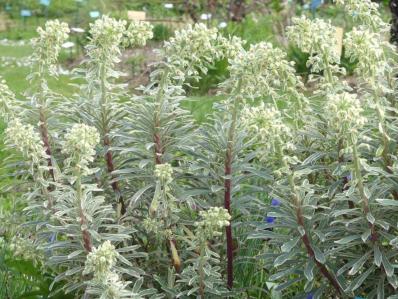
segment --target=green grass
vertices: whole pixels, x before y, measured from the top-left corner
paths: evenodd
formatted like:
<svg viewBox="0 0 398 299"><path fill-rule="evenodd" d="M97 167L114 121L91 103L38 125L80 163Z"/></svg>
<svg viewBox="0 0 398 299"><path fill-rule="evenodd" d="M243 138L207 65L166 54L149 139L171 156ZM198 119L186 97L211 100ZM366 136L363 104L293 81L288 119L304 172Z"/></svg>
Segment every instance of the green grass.
<svg viewBox="0 0 398 299"><path fill-rule="evenodd" d="M29 56L32 51L32 50L31 46L27 45L22 46L6 46L0 45L0 50L1 56L10 57L14 57L19 58Z"/></svg>
<svg viewBox="0 0 398 299"><path fill-rule="evenodd" d="M30 67L24 67L10 66L6 67L0 66L0 74L5 79L11 90L19 96L21 96L25 90L29 89L29 83L26 78L30 71ZM182 106L191 111L196 121L201 122L205 121L208 114L211 113L212 109L214 103L223 99L223 97L217 96L193 96L183 101ZM32 49L29 45L17 46L6 46L0 45L0 55L2 56L19 58L23 59L31 54ZM57 79L49 78L49 85L54 90L66 96L71 95L75 90L70 86L71 80L69 76L61 76Z"/></svg>
<svg viewBox="0 0 398 299"><path fill-rule="evenodd" d="M212 112L214 103L215 103L224 99L224 97L220 96L192 96L194 97L190 97L183 101L182 106L184 108L190 111L191 111L192 114L194 118L198 123L205 122L208 115Z"/></svg>

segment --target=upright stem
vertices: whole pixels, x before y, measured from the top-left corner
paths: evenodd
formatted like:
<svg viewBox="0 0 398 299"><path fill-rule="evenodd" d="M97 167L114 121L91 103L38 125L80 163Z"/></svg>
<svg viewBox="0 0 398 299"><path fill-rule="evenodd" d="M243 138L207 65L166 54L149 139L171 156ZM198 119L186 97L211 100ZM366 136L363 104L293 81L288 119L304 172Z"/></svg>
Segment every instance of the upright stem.
<svg viewBox="0 0 398 299"><path fill-rule="evenodd" d="M199 268L199 290L200 298L203 299L205 298L205 286L204 282L205 278L204 267L204 260L205 246L206 241L203 241L200 247Z"/></svg>
<svg viewBox="0 0 398 299"><path fill-rule="evenodd" d="M315 262L317 266L322 274L329 282L337 292L340 296L343 293L340 286L334 275L331 274L325 265L316 260L314 251L311 245L310 239L307 232L305 228L305 222L304 217L302 211L300 194L297 190L294 180L294 176L292 171L291 171L288 163L284 158L282 147L278 143L278 149L282 164L287 171L289 171L288 176L288 180L290 187L293 201L295 208L297 224L302 228L303 232L301 235L301 239L306 249L308 256L312 258Z"/></svg>
<svg viewBox="0 0 398 299"><path fill-rule="evenodd" d="M341 137L338 142L338 163L341 164L344 162L344 154L340 154L341 151L343 147L343 140ZM349 181L347 177L348 176L344 176L343 181L343 191L349 190L347 185ZM348 206L350 209L354 209L355 207L354 202L350 200L348 200Z"/></svg>
<svg viewBox="0 0 398 299"><path fill-rule="evenodd" d="M40 94L38 96L39 102L39 130L42 142L46 153L48 157L47 160L47 164L49 168L49 173L51 177L54 182L56 181L53 167L52 158L52 152L49 140L48 126L47 123L48 123L45 108L45 100L43 100L43 94L46 94L45 90L39 89ZM45 86L46 81L45 80L43 71L39 71L39 87ZM48 196L48 208L52 210L53 202L51 196ZM51 191L53 186L48 186L46 191Z"/></svg>
<svg viewBox="0 0 398 299"><path fill-rule="evenodd" d="M155 163L158 164L162 164L162 157L164 153L164 149L162 144L161 135L159 131L161 126L161 114L164 102L164 94L163 90L165 86L168 74L168 70L165 70L159 83L158 91L156 96L156 100L157 108L155 111L154 118L154 134L153 139L154 145Z"/></svg>
<svg viewBox="0 0 398 299"><path fill-rule="evenodd" d="M161 135L159 131L161 126L161 117L162 109L164 102L164 95L163 90L165 86L168 74L168 70L166 69L163 74L159 84L158 91L156 97L156 103L158 106L154 113L154 131L153 140L155 145L154 148L154 156L155 164L163 164L163 159L162 159L164 152ZM167 241L167 245L170 251L172 264L175 270L179 273L181 269L181 261L176 245L177 243L174 237Z"/></svg>
<svg viewBox="0 0 398 299"><path fill-rule="evenodd" d="M82 232L83 246L87 252L91 252L92 250L92 242L90 234L87 227L87 220L84 214L84 212L82 206L82 192L81 175L79 170L77 170L76 173L77 178L75 183L76 189L76 194L78 202L78 206L80 219L80 224L82 228L83 226Z"/></svg>
<svg viewBox="0 0 398 299"><path fill-rule="evenodd" d="M238 109L239 99L237 96L235 96L233 106L231 123L228 134L228 141L225 158L225 168L224 175L225 173L224 186L224 206L230 215L232 215L231 210L232 184L232 179L233 169L232 169L234 150L234 141ZM233 242L231 220L228 226L226 226L227 256L227 287L232 290L234 277L233 276Z"/></svg>
<svg viewBox="0 0 398 299"><path fill-rule="evenodd" d="M323 59L325 63L326 66L324 71L324 75L328 83L333 84L334 82L333 75L329 62L328 56L325 52L323 55Z"/></svg>
<svg viewBox="0 0 398 299"><path fill-rule="evenodd" d="M49 172L52 179L55 181L55 177L52 163L52 159L51 157L52 153L49 141L49 137L47 124L47 120L44 109L42 106L39 109L39 123L40 121L39 129L44 147L45 147L45 151L48 157L47 161L48 161Z"/></svg>
<svg viewBox="0 0 398 299"><path fill-rule="evenodd" d="M357 148L356 142L353 142L353 151L354 167L355 175L357 183L358 188L362 202L363 210L364 215L365 213L365 218L370 212L369 204L369 200L367 197L363 183L363 178L361 172L360 160ZM371 239L373 242L377 241L378 237L375 229L375 225L367 220L369 224L369 226L371 230Z"/></svg>
<svg viewBox="0 0 398 299"><path fill-rule="evenodd" d="M103 143L106 150L105 157L108 172L111 176L111 180L115 180L115 176L112 174L115 169L114 165L113 156L112 152L110 151L111 141L109 136L110 130L109 126L109 122L107 118L107 111L105 106L107 102L106 75L105 66L101 66L100 78L101 84L101 115L103 135ZM118 216L119 218L126 213L126 208L123 197L122 197L119 185L117 181L112 181L111 186L117 197L119 206L118 211Z"/></svg>

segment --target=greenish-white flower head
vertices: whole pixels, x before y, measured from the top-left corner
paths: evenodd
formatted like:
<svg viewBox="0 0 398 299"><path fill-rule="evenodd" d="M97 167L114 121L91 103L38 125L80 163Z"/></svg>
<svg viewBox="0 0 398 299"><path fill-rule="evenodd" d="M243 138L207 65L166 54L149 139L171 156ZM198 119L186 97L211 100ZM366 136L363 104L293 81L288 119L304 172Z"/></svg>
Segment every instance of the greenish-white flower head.
<svg viewBox="0 0 398 299"><path fill-rule="evenodd" d="M94 23L90 24L90 30L89 32L91 36L88 45L86 46L87 54L91 60L99 63L103 62L104 63L109 61L113 64L118 62L121 51L120 45L123 41L124 33L126 29L127 22L123 20L117 20L113 18L104 15L99 19L97 19Z"/></svg>
<svg viewBox="0 0 398 299"><path fill-rule="evenodd" d="M6 83L6 81L2 79L1 75L0 78L0 117L4 119L8 119L8 118L13 116L16 108L15 102L16 100L15 95L10 89Z"/></svg>
<svg viewBox="0 0 398 299"><path fill-rule="evenodd" d="M243 42L237 38L231 40L235 43L233 45L230 41L219 34L217 28L207 28L205 24L200 23L193 26L191 24L185 29L176 32L174 37L164 43L163 53L168 67L169 77L177 81L184 82L188 78L198 79L200 73L207 73L208 66L213 64L214 62L230 55L235 55L240 51Z"/></svg>
<svg viewBox="0 0 398 299"><path fill-rule="evenodd" d="M147 41L153 38L153 27L150 23L141 21L135 21L131 23L130 23L126 30L124 38L124 45L127 46L129 45L134 46L145 46Z"/></svg>
<svg viewBox="0 0 398 299"><path fill-rule="evenodd" d="M258 106L254 107L247 107L243 110L242 117L242 121L250 133L257 138L262 149L264 150L261 155L267 160L267 155L278 153L280 147L282 150L289 149L294 149L293 138L293 133L292 131L283 118L281 112L272 106L262 103Z"/></svg>
<svg viewBox="0 0 398 299"><path fill-rule="evenodd" d="M5 142L8 146L13 147L23 154L23 156L31 161L33 165L40 165L43 160L47 158L47 157L43 143L38 132L35 131L33 126L29 124L24 124L17 118L10 120L7 127L5 131Z"/></svg>
<svg viewBox="0 0 398 299"><path fill-rule="evenodd" d="M38 249L36 244L34 244L33 240L29 238L25 237L18 236L14 236L11 241L10 245L10 249L12 252L15 258L29 261L33 261L35 263L42 261L44 257L42 252Z"/></svg>
<svg viewBox="0 0 398 299"><path fill-rule="evenodd" d="M371 1L372 0L335 0L336 4L343 7L353 18L361 21L365 25L373 30L379 31L383 31L388 30L388 25L384 22L380 16L379 10L379 4Z"/></svg>
<svg viewBox="0 0 398 299"><path fill-rule="evenodd" d="M222 229L230 224L231 216L225 208L216 207L212 207L205 211L200 211L199 214L202 220L195 222L195 226L196 226L201 236L205 238L205 239L209 239L213 237L220 236L222 233Z"/></svg>
<svg viewBox="0 0 398 299"><path fill-rule="evenodd" d="M96 153L95 148L98 144L100 140L100 136L96 128L82 124L74 124L70 130L65 136L65 140L63 146L63 153L69 156L66 161L67 165L78 168L82 175L91 173L88 166L94 159Z"/></svg>
<svg viewBox="0 0 398 299"><path fill-rule="evenodd" d="M97 19L94 23L90 24L90 31L91 37L90 41L95 44L99 47L107 48L111 46L118 45L122 42L123 35L126 29L127 22L124 20L117 20L106 15L103 15L101 18Z"/></svg>
<svg viewBox="0 0 398 299"><path fill-rule="evenodd" d="M126 290L126 287L131 283L129 282L125 282L121 280L118 274L114 273L109 273L109 274L106 281L103 285L101 289L102 289L102 291L99 297L99 299L114 299L129 298L133 298L135 297L131 297L131 291Z"/></svg>
<svg viewBox="0 0 398 299"><path fill-rule="evenodd" d="M345 55L352 61L357 61L357 63L355 71L362 79L374 88L381 85L386 81L387 73L393 73L393 63L386 58L386 50L394 51L393 46L386 41L381 35L368 29L354 27L352 31L346 34L344 41L345 49Z"/></svg>
<svg viewBox="0 0 398 299"><path fill-rule="evenodd" d="M240 52L244 50L244 49L243 45L247 42L236 36L231 36L227 38L220 35L219 36L219 43L223 52L223 57L229 60L235 58Z"/></svg>
<svg viewBox="0 0 398 299"><path fill-rule="evenodd" d="M34 53L32 57L35 64L39 65L39 72L44 72L46 68L52 75L56 75L56 63L57 63L59 54L62 48L62 44L68 39L69 33L70 31L67 23L61 22L58 20L51 20L46 22L44 28L38 26L37 32L39 36L33 40Z"/></svg>
<svg viewBox="0 0 398 299"><path fill-rule="evenodd" d="M331 23L321 19L315 19L311 20L304 16L293 18L293 25L287 28L287 35L289 40L298 47L301 51L310 55L307 65L311 67L312 72L317 73L331 67L332 65L340 63L340 54L336 45L338 45L338 41L336 35L336 29Z"/></svg>
<svg viewBox="0 0 398 299"><path fill-rule="evenodd" d="M155 167L155 172L154 170L155 177L165 184L169 184L172 181L173 169L171 165L167 163L163 163L165 164L157 164Z"/></svg>
<svg viewBox="0 0 398 299"><path fill-rule="evenodd" d="M93 273L94 279L99 282L106 283L109 277L112 272L113 267L116 265L119 254L111 243L111 242L107 240L97 248L93 248L92 252L90 252L87 256L84 269L83 274L88 274Z"/></svg>
<svg viewBox="0 0 398 299"><path fill-rule="evenodd" d="M107 68L113 68L114 65L120 61L121 50L125 47L131 45L137 45L141 46L146 44L147 39L152 38L153 35L152 30L152 26L146 22L133 22L127 28L127 22L124 20L117 20L108 16L104 15L92 24L90 24L90 40L86 48L90 61L96 65L102 64Z"/></svg>
<svg viewBox="0 0 398 299"><path fill-rule="evenodd" d="M156 235L160 235L163 229L163 221L160 220L155 218L150 218L148 217L144 219L142 223L144 228L148 233L152 233Z"/></svg>
<svg viewBox="0 0 398 299"><path fill-rule="evenodd" d="M229 60L230 64L229 68L230 74L230 78L223 84L224 88L230 91L238 92L247 98L251 99L268 96L275 98L279 95L284 94L291 94L299 97L299 90L303 87L299 78L295 74L294 62L288 62L286 53L278 48L274 48L271 43L263 42L252 45L248 51L241 50L235 57Z"/></svg>
<svg viewBox="0 0 398 299"><path fill-rule="evenodd" d="M330 94L327 98L327 102L325 108L325 114L327 118L329 126L336 132L341 134L348 133L354 133L364 126L367 120L363 113L363 105L357 95L346 92L344 92L337 94Z"/></svg>

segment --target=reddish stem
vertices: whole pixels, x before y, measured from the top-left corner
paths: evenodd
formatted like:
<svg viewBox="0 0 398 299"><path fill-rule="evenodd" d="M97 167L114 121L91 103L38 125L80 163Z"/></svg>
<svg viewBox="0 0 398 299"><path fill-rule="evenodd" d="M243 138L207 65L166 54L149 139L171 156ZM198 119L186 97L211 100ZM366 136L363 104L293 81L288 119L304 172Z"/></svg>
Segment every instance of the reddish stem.
<svg viewBox="0 0 398 299"><path fill-rule="evenodd" d="M49 138L47 125L47 121L43 111L41 110L40 109L39 121L40 119L40 124L39 128L42 139L42 141L44 145L45 151L48 157L47 160L48 162L49 172L53 180L54 181L55 181L55 177L51 158L52 153L49 141Z"/></svg>
<svg viewBox="0 0 398 299"><path fill-rule="evenodd" d="M317 266L322 274L331 284L336 290L340 296L342 294L341 289L339 284L335 278L328 270L325 265L321 263L316 260L314 251L311 246L309 238L306 231L304 230L304 233L301 238L305 246L307 253L309 257L313 258ZM296 215L298 224L304 229L304 219L302 213L300 206L297 203L296 208ZM296 203L298 202L296 198Z"/></svg>
<svg viewBox="0 0 398 299"><path fill-rule="evenodd" d="M340 156L340 151L342 150L343 146L343 141L341 138L338 143L338 161L341 165L344 161L344 154L341 154ZM347 191L349 187L348 186L349 179L345 176L343 179L343 191ZM348 200L348 205L349 209L354 209L355 207L354 202L350 200Z"/></svg>
<svg viewBox="0 0 398 299"><path fill-rule="evenodd" d="M181 260L178 253L177 246L177 241L173 238L169 240L168 239L167 245L169 249L171 257L171 261L173 266L178 274L181 270ZM164 155L164 150L162 144L160 134L156 132L153 137L154 142L155 146L154 147L155 163L156 165L163 164L162 159L163 153ZM155 121L156 123L156 127L160 126L159 125L159 121Z"/></svg>
<svg viewBox="0 0 398 299"><path fill-rule="evenodd" d="M91 252L92 250L92 242L90 234L88 230L87 229L83 229L82 231L83 245L85 249L87 252ZM82 211L80 213L80 218L81 218L80 222L81 226L86 225L87 221Z"/></svg>
<svg viewBox="0 0 398 299"><path fill-rule="evenodd" d="M229 145L227 149L226 155L225 166L225 176L227 177L224 181L224 206L227 211L231 216L231 201L232 183L231 179L232 171L232 146ZM226 228L227 253L227 285L230 290L233 286L233 242L232 233L231 222Z"/></svg>
<svg viewBox="0 0 398 299"><path fill-rule="evenodd" d="M106 134L104 138L104 144L107 149L105 156L105 158L107 166L108 173L111 174L111 179L113 180L116 178L115 177L112 173L115 169L114 165L112 152L109 149L109 148L111 144L110 140L107 134ZM122 197L119 185L117 181L114 181L110 184L113 190L116 194L117 195L120 206L120 212L123 216L126 212L126 208L123 197Z"/></svg>
<svg viewBox="0 0 398 299"><path fill-rule="evenodd" d="M163 150L161 140L159 133L155 133L154 135L155 151L155 163L158 164L162 164L162 160Z"/></svg>

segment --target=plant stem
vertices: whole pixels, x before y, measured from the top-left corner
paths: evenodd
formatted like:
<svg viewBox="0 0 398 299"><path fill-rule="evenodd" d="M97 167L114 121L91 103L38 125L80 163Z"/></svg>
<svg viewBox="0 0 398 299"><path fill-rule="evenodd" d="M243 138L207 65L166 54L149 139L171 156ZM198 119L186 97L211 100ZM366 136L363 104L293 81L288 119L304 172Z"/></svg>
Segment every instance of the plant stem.
<svg viewBox="0 0 398 299"><path fill-rule="evenodd" d="M155 146L154 144L155 163L158 164L162 164L162 157L164 153L163 145L162 144L161 133L159 132L161 125L161 115L164 103L164 89L166 82L168 74L168 70L165 70L163 74L159 83L158 91L156 95L156 101L157 109L155 110L154 117L154 134L153 139Z"/></svg>
<svg viewBox="0 0 398 299"><path fill-rule="evenodd" d="M156 96L156 103L158 106L154 114L154 131L153 140L155 145L154 148L154 155L155 155L154 159L156 165L163 164L162 157L164 153L164 149L162 143L161 135L159 131L161 124L161 116L162 110L164 103L164 95L163 91L165 86L168 74L168 70L165 70L160 81L159 86L158 92ZM167 243L170 251L172 264L177 273L179 273L181 269L181 260L178 251L176 247L177 242L175 238L171 238Z"/></svg>
<svg viewBox="0 0 398 299"><path fill-rule="evenodd" d="M305 228L305 224L304 217L302 211L300 194L298 192L294 180L294 175L292 171L290 171L290 167L284 156L282 148L280 144L278 144L278 148L280 156L281 162L285 169L289 171L288 176L288 180L290 187L293 201L295 208L297 224L302 228L303 232L301 235L301 239L306 249L308 256L314 260L317 266L322 274L329 282L337 292L340 296L343 293L340 286L334 275L331 274L325 265L316 260L314 251L312 248L309 236Z"/></svg>
<svg viewBox="0 0 398 299"><path fill-rule="evenodd" d="M233 106L231 123L228 134L228 141L225 158L225 168L224 172L225 176L224 183L224 207L228 212L231 216L231 208L232 186L232 177L233 171L232 167L233 161L234 140L236 127L239 99L236 95L233 100L234 101ZM232 219L226 227L227 255L227 287L232 290L234 277L233 276L233 246L232 225L231 227Z"/></svg>
<svg viewBox="0 0 398 299"><path fill-rule="evenodd" d="M363 178L361 172L360 160L357 148L356 142L353 142L353 151L354 167L355 175L357 182L358 189L362 200L363 211L365 215L365 218L370 212L369 204L369 200L367 197L363 183ZM371 230L371 238L372 242L373 242L377 241L378 237L376 232L374 223L370 223L367 219L369 226Z"/></svg>
<svg viewBox="0 0 398 299"><path fill-rule="evenodd" d="M343 148L343 140L341 137L338 142L338 153L337 151L338 157L338 163L341 164L344 162L344 154L340 154L340 152ZM348 176L344 176L343 181L343 191L349 190L347 185L349 181L347 177ZM354 202L350 200L348 200L348 206L350 209L354 209L355 207Z"/></svg>
<svg viewBox="0 0 398 299"><path fill-rule="evenodd" d="M39 73L39 86L40 86L38 98L39 102L39 130L45 151L48 157L47 160L47 164L49 168L49 173L51 177L54 182L56 181L53 167L52 158L52 152L49 140L48 124L45 108L45 100L43 100L43 95L46 96L46 90L42 89L43 86L46 86L46 81L44 77L44 74L41 70ZM52 209L53 204L51 196L48 195L48 209ZM46 191L51 191L53 186L48 186Z"/></svg>
<svg viewBox="0 0 398 299"><path fill-rule="evenodd" d="M52 159L51 157L52 153L49 141L48 129L47 124L47 119L45 115L45 112L42 106L39 109L39 121L40 123L39 128L46 154L48 155L48 156L47 162L48 160L49 173L55 183L55 177L52 163Z"/></svg>
<svg viewBox="0 0 398 299"><path fill-rule="evenodd" d="M107 98L106 77L105 66L101 66L100 78L101 82L101 115L102 124L101 124L103 136L103 143L106 151L105 158L108 172L111 176L111 181L117 178L112 174L115 169L113 159L113 155L109 148L111 145L111 141L109 137L110 130L109 126L109 122L107 118L108 111L106 110ZM118 218L119 218L126 213L126 208L123 197L122 198L121 191L119 185L117 181L112 181L111 186L116 195L118 202L119 207L117 213L118 211Z"/></svg>
<svg viewBox="0 0 398 299"><path fill-rule="evenodd" d="M77 177L75 185L76 187L76 196L78 201L78 205L80 220L80 226L83 227L82 232L83 246L87 252L91 252L92 250L92 242L90 234L86 226L87 226L87 220L84 214L84 212L82 206L82 192L81 175L79 170L75 170L77 171L75 172Z"/></svg>
<svg viewBox="0 0 398 299"><path fill-rule="evenodd" d="M199 270L199 291L201 299L204 299L205 297L205 286L204 282L205 278L204 267L204 256L205 246L206 239L204 242L200 242L202 243L200 247L199 267L198 272Z"/></svg>

